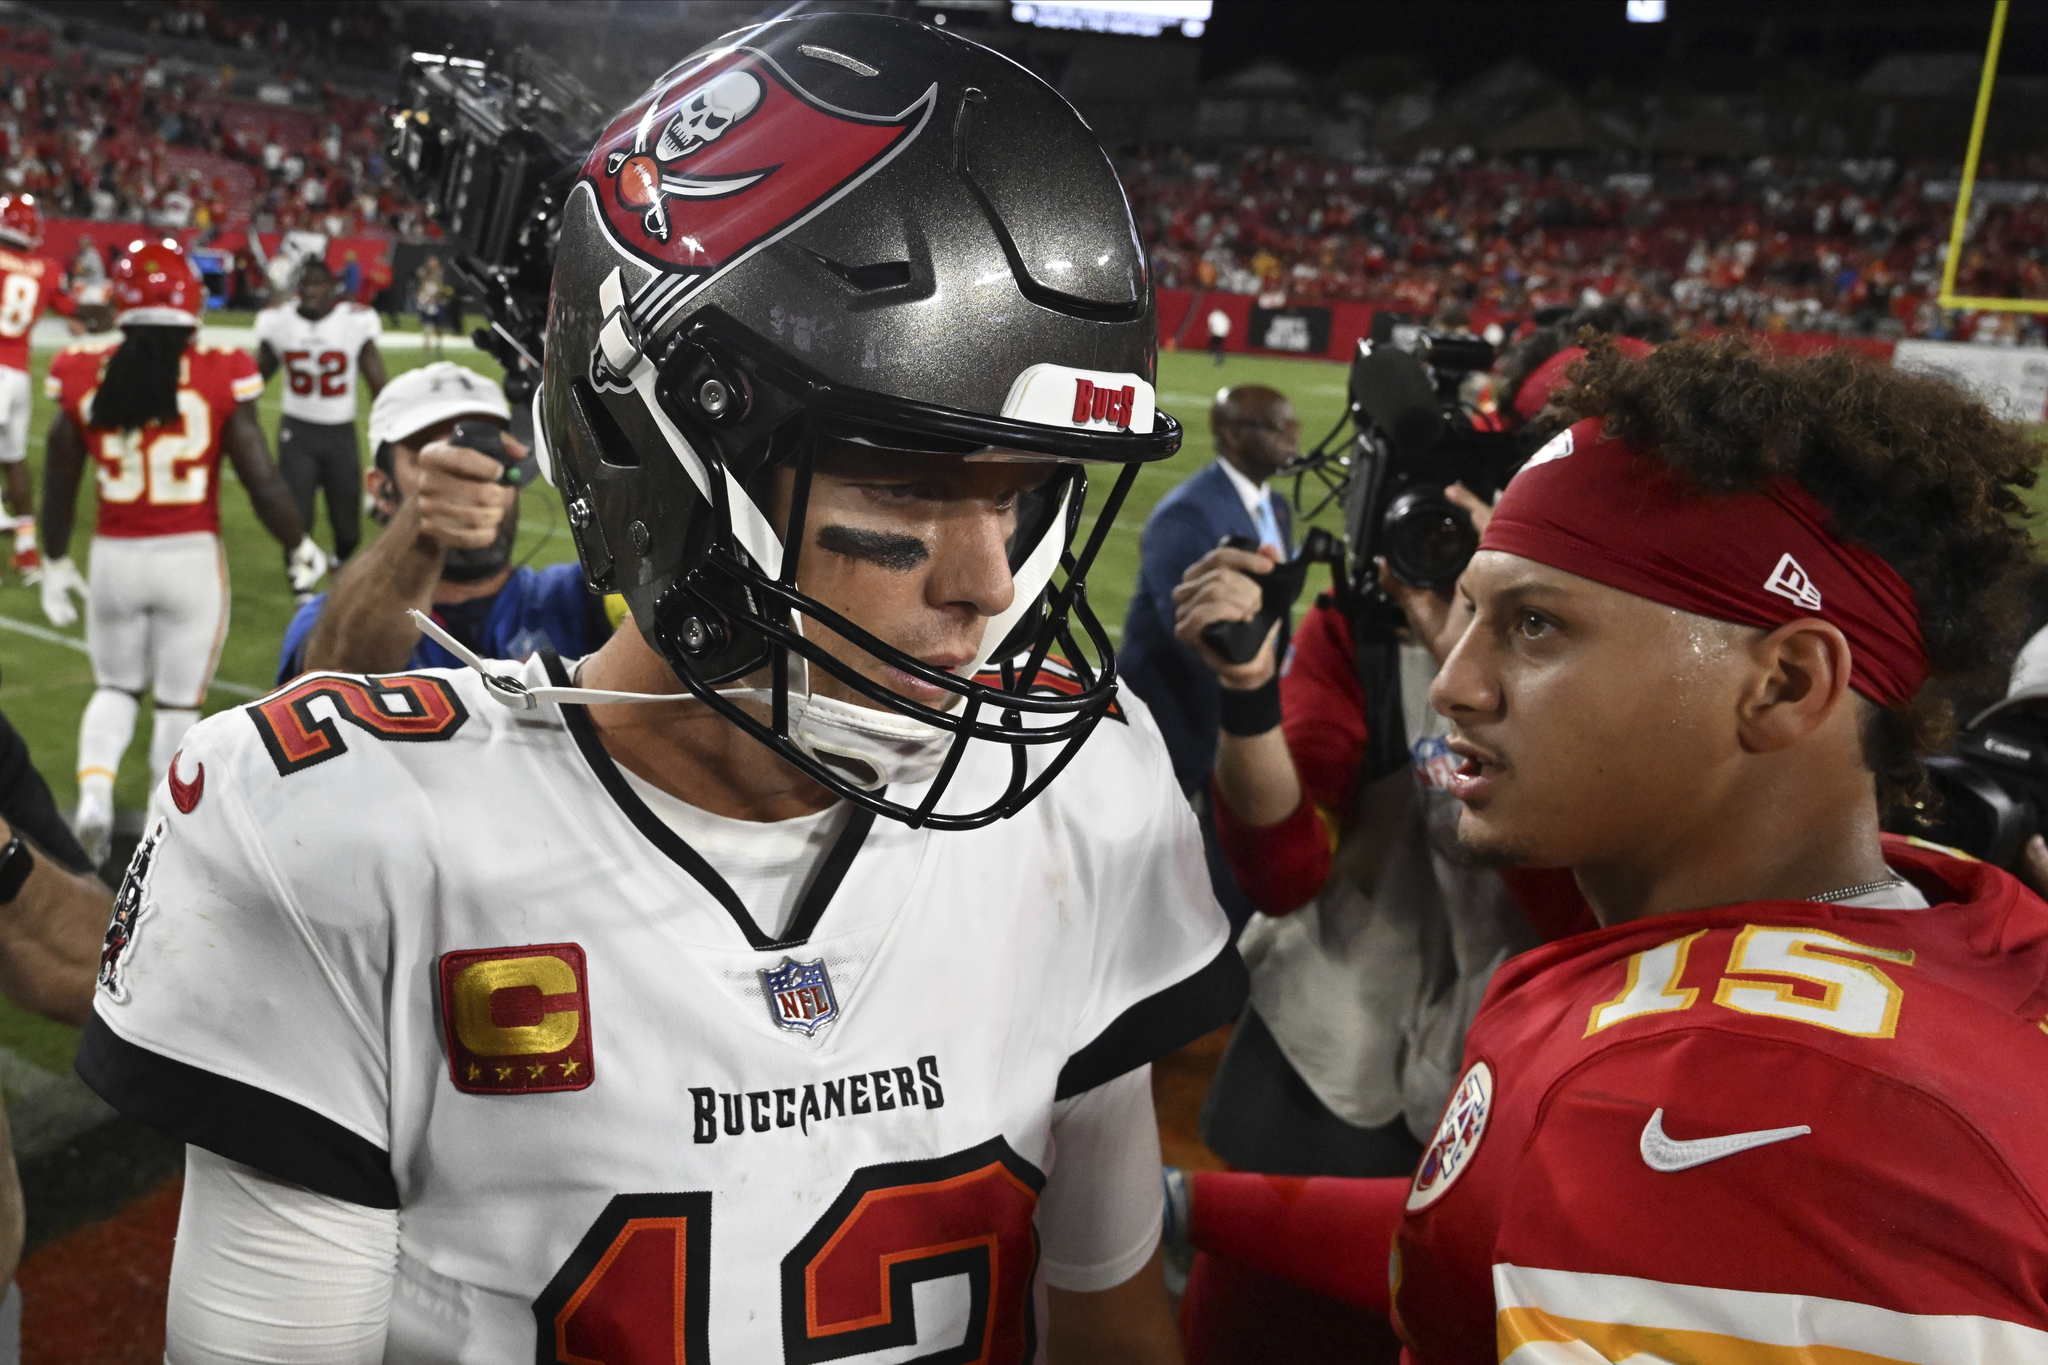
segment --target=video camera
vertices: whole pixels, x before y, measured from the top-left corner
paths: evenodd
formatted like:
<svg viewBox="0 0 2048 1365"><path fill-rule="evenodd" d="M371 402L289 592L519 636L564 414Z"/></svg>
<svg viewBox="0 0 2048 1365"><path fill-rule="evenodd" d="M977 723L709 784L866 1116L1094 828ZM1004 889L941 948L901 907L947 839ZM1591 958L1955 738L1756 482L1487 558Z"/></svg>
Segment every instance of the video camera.
<svg viewBox="0 0 2048 1365"><path fill-rule="evenodd" d="M1926 768L1937 798L1929 812L1897 823L1897 832L1912 834L1962 851L2011 872L2017 870L2025 844L2032 835L2043 830L2048 810L2048 712L2039 701L2032 704L2002 704L1982 711L1958 737L1953 754L1927 759Z"/></svg>
<svg viewBox="0 0 2048 1365"><path fill-rule="evenodd" d="M1406 622L1400 608L1379 584L1374 560L1384 558L1393 575L1412 586L1448 593L1479 546L1469 515L1448 500L1446 489L1455 481L1489 501L1520 466L1526 454L1512 433L1483 429L1459 394L1467 375L1492 367L1496 349L1483 339L1399 325L1375 329L1380 337L1360 341L1349 372L1347 413L1316 447L1280 472L1296 478L1294 502L1304 523L1335 503L1343 511L1344 539L1311 533L1295 558L1267 575L1266 602L1254 621L1210 626L1203 641L1232 662L1250 661L1274 620L1291 607L1310 562L1329 564L1336 598L1357 631L1389 637ZM1323 491L1311 502L1303 496L1313 478Z"/></svg>
<svg viewBox="0 0 2048 1365"><path fill-rule="evenodd" d="M516 409L528 402L539 382L553 258L566 201L583 157L604 122L605 111L573 76L522 50L501 67L453 56L415 52L406 65L403 94L391 108L387 158L396 180L448 236L450 269L458 284L479 299L492 325L475 333L474 342L504 365L506 395Z"/></svg>

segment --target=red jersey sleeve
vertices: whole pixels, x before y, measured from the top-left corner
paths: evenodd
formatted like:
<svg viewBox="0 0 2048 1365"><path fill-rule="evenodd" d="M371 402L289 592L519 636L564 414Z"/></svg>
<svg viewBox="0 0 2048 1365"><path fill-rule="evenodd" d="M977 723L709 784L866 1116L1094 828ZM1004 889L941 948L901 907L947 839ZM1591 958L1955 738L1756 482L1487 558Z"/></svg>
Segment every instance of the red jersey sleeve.
<svg viewBox="0 0 2048 1365"><path fill-rule="evenodd" d="M80 406L85 395L96 386L100 364L106 351L77 348L67 348L52 358L45 380L45 392L82 430L86 422Z"/></svg>
<svg viewBox="0 0 2048 1365"><path fill-rule="evenodd" d="M1348 819L1367 737L1363 693L1353 663L1350 629L1341 612L1328 603L1318 602L1303 619L1281 671L1282 730L1304 790L1304 799L1294 813L1276 825L1256 826L1239 819L1218 794L1214 802L1219 842L1240 888L1257 909L1270 915L1285 915L1305 904L1327 881L1337 832Z"/></svg>
<svg viewBox="0 0 2048 1365"><path fill-rule="evenodd" d="M221 410L220 421L239 404L255 400L261 395L264 385L255 358L249 352L228 348L205 348L195 355L194 381L209 400ZM202 367L206 378L200 378Z"/></svg>
<svg viewBox="0 0 2048 1365"><path fill-rule="evenodd" d="M1408 1178L1283 1177L1244 1172L1190 1172L1190 1240L1195 1248L1361 1308L1384 1314L1389 1310L1388 1257L1411 1184Z"/></svg>
<svg viewBox="0 0 2048 1365"><path fill-rule="evenodd" d="M1939 1360L1964 1365L2048 1357L2048 1218L2007 1154L1943 1100L1904 1080L1815 1046L1695 1028L1606 1049L1555 1085L1517 1168L1492 1255L1499 1357L1507 1359L1524 1346L1583 1343L1607 1359L1646 1357L1725 1361L1798 1358Z"/></svg>

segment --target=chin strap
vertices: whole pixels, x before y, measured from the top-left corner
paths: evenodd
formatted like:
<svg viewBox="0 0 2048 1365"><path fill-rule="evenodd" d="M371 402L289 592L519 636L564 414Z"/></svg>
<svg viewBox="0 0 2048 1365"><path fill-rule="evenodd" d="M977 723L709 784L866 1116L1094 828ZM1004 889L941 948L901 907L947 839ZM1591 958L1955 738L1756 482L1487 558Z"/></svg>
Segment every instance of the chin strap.
<svg viewBox="0 0 2048 1365"><path fill-rule="evenodd" d="M488 692L495 700L513 710L532 710L543 704L627 704L661 702L692 702L698 700L690 694L652 694L610 691L577 687L531 686L510 674L493 672L486 662L426 614L409 608L407 613L420 630L480 675Z"/></svg>

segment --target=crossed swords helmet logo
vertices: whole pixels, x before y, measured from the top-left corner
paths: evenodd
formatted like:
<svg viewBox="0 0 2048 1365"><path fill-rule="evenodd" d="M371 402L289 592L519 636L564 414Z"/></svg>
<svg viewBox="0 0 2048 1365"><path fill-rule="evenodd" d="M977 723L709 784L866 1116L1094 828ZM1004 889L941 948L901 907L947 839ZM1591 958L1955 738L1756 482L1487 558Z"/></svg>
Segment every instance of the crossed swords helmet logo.
<svg viewBox="0 0 2048 1365"><path fill-rule="evenodd" d="M650 236L666 244L672 231L665 202L668 198L701 199L718 198L740 192L764 178L770 170L723 176L696 176L672 168L675 164L711 145L754 112L763 100L761 79L747 70L730 70L714 78L685 98L654 140L651 155L647 147L659 101L651 101L637 129L632 150L611 152L604 167L613 178L620 203L645 212L641 223Z"/></svg>

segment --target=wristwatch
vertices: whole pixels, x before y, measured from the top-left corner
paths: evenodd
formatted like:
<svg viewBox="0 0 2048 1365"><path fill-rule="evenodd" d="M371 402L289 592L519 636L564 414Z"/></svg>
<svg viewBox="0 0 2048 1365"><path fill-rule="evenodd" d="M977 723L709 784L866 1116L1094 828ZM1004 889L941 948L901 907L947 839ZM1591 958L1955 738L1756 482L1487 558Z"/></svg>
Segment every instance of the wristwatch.
<svg viewBox="0 0 2048 1365"><path fill-rule="evenodd" d="M0 847L0 905L11 903L19 893L34 868L35 860L28 844L17 834Z"/></svg>

